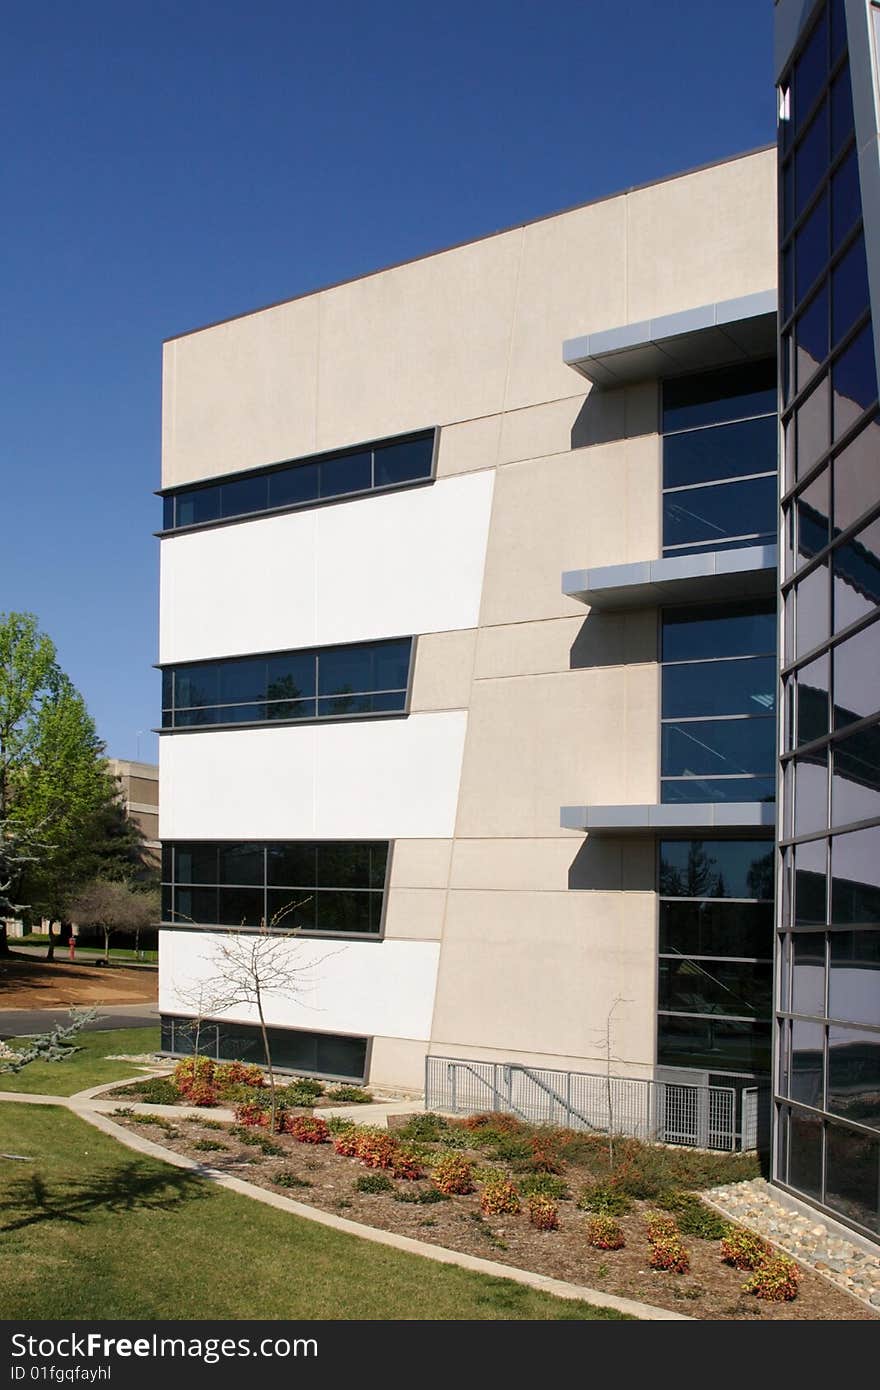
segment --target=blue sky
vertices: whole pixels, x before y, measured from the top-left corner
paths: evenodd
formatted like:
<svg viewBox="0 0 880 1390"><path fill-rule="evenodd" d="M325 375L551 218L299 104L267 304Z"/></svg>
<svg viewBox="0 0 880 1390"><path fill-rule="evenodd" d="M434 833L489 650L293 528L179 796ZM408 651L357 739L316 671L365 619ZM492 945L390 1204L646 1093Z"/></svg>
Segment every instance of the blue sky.
<svg viewBox="0 0 880 1390"><path fill-rule="evenodd" d="M773 140L772 0L743 0L722 10L701 0L628 4L452 0L436 7L386 0L319 7L299 0L65 0L4 6L4 40L0 54L0 120L4 134L0 236L0 445L3 481L0 610L30 609L58 645L61 662L85 696L112 756L155 758L159 712L157 646L158 503L161 340L178 332Z"/></svg>

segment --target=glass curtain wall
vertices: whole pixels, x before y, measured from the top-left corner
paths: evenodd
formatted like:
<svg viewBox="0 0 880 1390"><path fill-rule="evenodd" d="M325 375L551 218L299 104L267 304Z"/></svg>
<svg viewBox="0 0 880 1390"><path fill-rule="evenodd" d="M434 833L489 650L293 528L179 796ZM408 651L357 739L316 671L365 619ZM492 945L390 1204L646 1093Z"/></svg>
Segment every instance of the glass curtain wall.
<svg viewBox="0 0 880 1390"><path fill-rule="evenodd" d="M877 388L844 5L821 5L780 84L779 168L781 217L781 414L784 444L782 512L783 687L780 908L777 953L777 1030L775 1178L872 1235L880 1233L880 519L880 447Z"/></svg>
<svg viewBox="0 0 880 1390"><path fill-rule="evenodd" d="M769 1072L772 998L773 909L773 843L768 840L684 840L662 840L659 851L658 1064L668 1066L694 1068L712 1073L759 1074Z"/></svg>

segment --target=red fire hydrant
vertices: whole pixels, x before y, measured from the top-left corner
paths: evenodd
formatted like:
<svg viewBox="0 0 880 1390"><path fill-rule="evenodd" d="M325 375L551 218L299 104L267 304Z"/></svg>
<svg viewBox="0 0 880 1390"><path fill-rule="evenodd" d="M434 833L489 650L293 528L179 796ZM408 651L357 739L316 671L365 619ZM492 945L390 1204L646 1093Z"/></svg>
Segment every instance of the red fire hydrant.
<svg viewBox="0 0 880 1390"><path fill-rule="evenodd" d="M75 961L75 937L71 934L69 941L69 956L71 961Z"/></svg>

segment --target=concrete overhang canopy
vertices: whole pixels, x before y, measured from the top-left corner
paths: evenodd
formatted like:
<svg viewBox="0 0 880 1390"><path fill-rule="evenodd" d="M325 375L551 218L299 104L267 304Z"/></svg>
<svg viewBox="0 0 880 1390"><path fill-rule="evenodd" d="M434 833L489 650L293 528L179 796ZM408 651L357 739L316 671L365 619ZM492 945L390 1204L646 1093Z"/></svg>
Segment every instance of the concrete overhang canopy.
<svg viewBox="0 0 880 1390"><path fill-rule="evenodd" d="M560 811L560 828L602 834L653 834L665 832L686 832L697 835L707 831L763 830L773 831L776 823L776 806L774 802L755 802L642 804L618 805L563 806Z"/></svg>
<svg viewBox="0 0 880 1390"><path fill-rule="evenodd" d="M564 572L562 578L562 593L601 611L653 606L696 599L709 601L773 595L776 588L777 549L775 545L759 545L728 550L667 557L655 560Z"/></svg>
<svg viewBox="0 0 880 1390"><path fill-rule="evenodd" d="M776 355L777 291L772 289L731 300L714 302L688 310L566 340L563 345L563 361L595 385L611 387L651 378L659 378Z"/></svg>

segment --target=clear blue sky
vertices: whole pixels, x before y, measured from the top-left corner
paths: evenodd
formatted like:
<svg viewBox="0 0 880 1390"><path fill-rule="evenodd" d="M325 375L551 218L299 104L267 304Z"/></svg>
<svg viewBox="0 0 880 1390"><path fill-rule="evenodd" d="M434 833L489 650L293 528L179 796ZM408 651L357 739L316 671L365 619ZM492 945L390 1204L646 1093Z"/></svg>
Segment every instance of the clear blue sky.
<svg viewBox="0 0 880 1390"><path fill-rule="evenodd" d="M0 444L3 482L0 610L32 609L58 646L62 664L84 694L112 756L155 758L158 716L157 633L158 503L161 340L175 333L773 140L772 0L744 0L724 8L698 0L618 5L590 0L448 0L436 7L399 0L344 0L322 7L299 0L32 0L4 7L0 102L3 137L0 236Z"/></svg>

